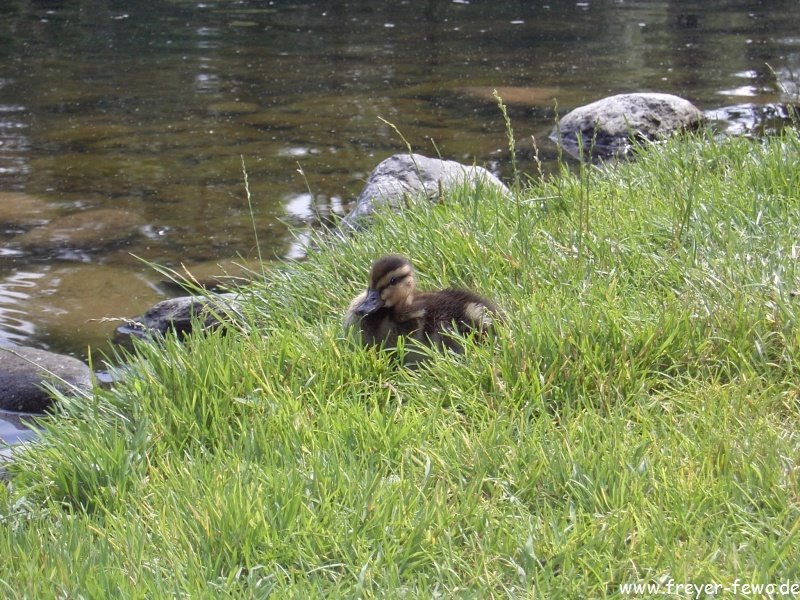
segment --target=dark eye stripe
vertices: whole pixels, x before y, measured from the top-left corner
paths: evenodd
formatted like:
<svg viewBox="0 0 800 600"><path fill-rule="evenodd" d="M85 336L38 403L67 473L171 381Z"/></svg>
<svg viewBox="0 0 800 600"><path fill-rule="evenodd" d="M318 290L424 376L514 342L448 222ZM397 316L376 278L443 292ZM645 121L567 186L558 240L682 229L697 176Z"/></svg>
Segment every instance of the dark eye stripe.
<svg viewBox="0 0 800 600"><path fill-rule="evenodd" d="M409 276L408 272L407 274L399 275L392 277L387 284L382 287L381 289L385 289L387 288L395 285Z"/></svg>
<svg viewBox="0 0 800 600"><path fill-rule="evenodd" d="M389 272L380 279L375 287L381 290L393 285L395 285L401 281L411 276L411 271L407 267L404 270L399 272L395 271Z"/></svg>

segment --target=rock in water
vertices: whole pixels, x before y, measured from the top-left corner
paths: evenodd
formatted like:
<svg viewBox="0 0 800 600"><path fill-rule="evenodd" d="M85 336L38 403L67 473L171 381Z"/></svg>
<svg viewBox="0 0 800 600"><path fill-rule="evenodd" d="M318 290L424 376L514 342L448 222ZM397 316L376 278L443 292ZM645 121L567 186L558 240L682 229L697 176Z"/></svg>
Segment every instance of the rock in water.
<svg viewBox="0 0 800 600"><path fill-rule="evenodd" d="M659 93L632 93L612 96L575 109L563 117L551 133L550 138L561 145L568 152L577 158L584 157L604 159L625 156L635 141L658 139L677 131L695 130L707 120L704 114L689 101L674 95Z"/></svg>
<svg viewBox="0 0 800 600"><path fill-rule="evenodd" d="M147 222L140 216L128 211L113 209L98 209L75 213L61 217L43 226L35 228L12 239L9 243L31 253L46 253L61 249L89 251L110 246L141 234Z"/></svg>
<svg viewBox="0 0 800 600"><path fill-rule="evenodd" d="M180 334L192 333L194 324L199 324L203 330L212 330L220 326L238 310L239 306L235 299L237 295L232 293L213 296L186 296L169 299L157 303L142 315L117 328L115 339L116 343L125 343L133 337L141 339L156 335L163 335L170 331Z"/></svg>
<svg viewBox="0 0 800 600"><path fill-rule="evenodd" d="M46 222L57 214L57 206L42 199L28 194L17 192L0 192L0 227L13 226L26 226L40 225Z"/></svg>

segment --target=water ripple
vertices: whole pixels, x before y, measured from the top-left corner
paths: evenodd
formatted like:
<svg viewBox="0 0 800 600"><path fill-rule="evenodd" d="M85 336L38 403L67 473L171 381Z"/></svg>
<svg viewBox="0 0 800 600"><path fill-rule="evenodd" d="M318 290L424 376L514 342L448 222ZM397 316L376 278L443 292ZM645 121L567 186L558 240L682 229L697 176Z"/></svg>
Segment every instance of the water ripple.
<svg viewBox="0 0 800 600"><path fill-rule="evenodd" d="M24 290L36 287L36 281L42 277L43 273L36 273L20 271L13 273L0 282L0 345L26 344L36 334L36 327L23 309L25 302L31 299L31 295Z"/></svg>

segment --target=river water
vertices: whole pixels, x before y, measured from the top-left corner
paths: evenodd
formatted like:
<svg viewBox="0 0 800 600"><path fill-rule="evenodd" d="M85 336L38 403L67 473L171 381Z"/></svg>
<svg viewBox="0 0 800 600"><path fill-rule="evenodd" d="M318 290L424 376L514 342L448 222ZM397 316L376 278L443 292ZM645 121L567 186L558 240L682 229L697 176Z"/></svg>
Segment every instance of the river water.
<svg viewBox="0 0 800 600"><path fill-rule="evenodd" d="M298 254L295 236L313 223L316 215L344 214L375 164L406 146L384 119L394 124L417 152L481 164L506 177L509 163L503 121L490 93L497 88L507 103L522 148L521 165L530 167L530 135L536 137L546 162L556 153L546 138L557 114L616 92L655 91L681 94L705 110L734 105L788 101L798 91L792 75L800 72L800 5L797 0L746 1L564 0L494 2L471 0L301 2L240 0L1 0L0 5L0 345L32 345L83 357L105 350L117 317L133 316L172 293L145 260L176 268L183 264L201 279L214 274L218 262L255 259L254 232L243 181L243 162L248 176L254 217L262 254L279 259Z"/></svg>

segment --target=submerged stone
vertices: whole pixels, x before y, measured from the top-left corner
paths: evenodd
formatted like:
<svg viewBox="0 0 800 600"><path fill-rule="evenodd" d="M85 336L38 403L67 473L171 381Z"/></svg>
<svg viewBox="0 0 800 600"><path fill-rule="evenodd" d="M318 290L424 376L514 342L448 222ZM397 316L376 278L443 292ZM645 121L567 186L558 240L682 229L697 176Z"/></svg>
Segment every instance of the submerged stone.
<svg viewBox="0 0 800 600"><path fill-rule="evenodd" d="M237 101L229 101L210 104L207 109L211 112L230 114L245 114L257 112L259 109L259 105L254 103Z"/></svg>
<svg viewBox="0 0 800 600"><path fill-rule="evenodd" d="M433 201L438 201L442 193L450 191L460 186L465 185L473 189L480 188L497 191L505 196L510 193L507 187L494 175L482 167L466 165L455 161L431 158L416 154L396 154L381 162L372 172L353 209L342 221L341 226L344 231L361 228L378 205L387 205L396 210L400 210L407 199L424 195Z"/></svg>
<svg viewBox="0 0 800 600"><path fill-rule="evenodd" d="M0 226L31 226L45 223L57 214L57 206L38 197L18 192L0 192Z"/></svg>
<svg viewBox="0 0 800 600"><path fill-rule="evenodd" d="M594 159L621 158L630 152L633 142L658 139L675 132L696 129L707 120L704 114L689 101L674 95L659 93L631 93L608 97L575 109L563 117L553 130L550 137L576 158L588 157Z"/></svg>
<svg viewBox="0 0 800 600"><path fill-rule="evenodd" d="M552 87L532 87L510 86L492 87L468 86L455 90L468 97L491 103L496 105L495 90L500 97L503 103L510 106L529 107L553 107L558 99L564 102L564 96L570 94L569 90ZM571 96L578 96L575 92Z"/></svg>
<svg viewBox="0 0 800 600"><path fill-rule="evenodd" d="M89 367L76 358L58 354L35 348L20 347L0 347L0 409L21 412L42 413L53 404L52 395L42 386L46 382L50 383L61 392L72 395L92 390L92 376Z"/></svg>
<svg viewBox="0 0 800 600"><path fill-rule="evenodd" d="M95 209L71 214L57 219L44 226L38 227L13 238L9 243L32 253L46 253L61 249L89 251L110 246L141 234L147 223L142 217L132 212L115 209Z"/></svg>
<svg viewBox="0 0 800 600"><path fill-rule="evenodd" d="M0 297L6 297L6 304L0 304L0 327L7 329L11 324L8 319L14 316L19 334L15 339L16 343L26 344L31 337L52 336L61 340L81 340L82 346L102 347L107 343L115 328L124 318L166 297L148 274L133 269L85 263L70 262L47 265L30 264L25 270L19 269L0 279Z"/></svg>

